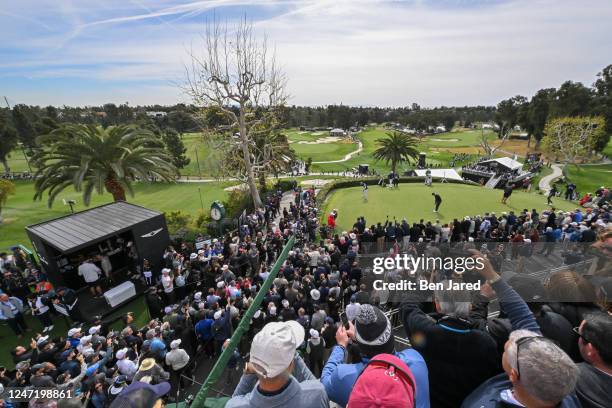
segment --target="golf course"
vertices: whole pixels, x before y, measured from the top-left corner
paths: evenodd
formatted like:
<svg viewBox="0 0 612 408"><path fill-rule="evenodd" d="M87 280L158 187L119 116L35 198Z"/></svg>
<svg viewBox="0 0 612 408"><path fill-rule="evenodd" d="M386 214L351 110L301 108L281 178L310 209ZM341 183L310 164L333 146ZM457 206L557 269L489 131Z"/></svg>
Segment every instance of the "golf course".
<svg viewBox="0 0 612 408"><path fill-rule="evenodd" d="M339 214L337 224L341 230L350 230L358 216L364 216L368 226L377 222L384 222L388 216L390 220L406 218L410 223L421 219L433 221L438 219L443 223L452 222L454 218L462 218L467 215L484 215L484 211L492 211L499 215L503 212L514 211L518 213L524 209L530 210L534 208L539 212L550 207L546 205L546 198L538 194L515 191L505 205L500 202L502 194L500 190L487 189L477 186L447 183L441 184L435 183L430 187L415 183L400 184L398 189L375 186L370 186L368 193L368 201L364 200L361 187L344 188L332 191L325 203L324 209L326 215L333 209L337 209ZM576 204L558 198L553 200L555 209L563 210L575 209ZM434 213L432 191L437 193L444 199L438 213Z"/></svg>

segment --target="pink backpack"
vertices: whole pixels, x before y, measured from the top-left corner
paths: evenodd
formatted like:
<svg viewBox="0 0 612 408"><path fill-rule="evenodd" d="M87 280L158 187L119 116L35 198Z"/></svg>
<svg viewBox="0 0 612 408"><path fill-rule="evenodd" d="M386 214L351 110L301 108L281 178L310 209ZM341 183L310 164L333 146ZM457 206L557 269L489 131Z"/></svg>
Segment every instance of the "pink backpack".
<svg viewBox="0 0 612 408"><path fill-rule="evenodd" d="M416 385L412 374L408 366L399 358L390 354L378 354L370 360L356 381L348 401L347 408L413 408L415 404Z"/></svg>

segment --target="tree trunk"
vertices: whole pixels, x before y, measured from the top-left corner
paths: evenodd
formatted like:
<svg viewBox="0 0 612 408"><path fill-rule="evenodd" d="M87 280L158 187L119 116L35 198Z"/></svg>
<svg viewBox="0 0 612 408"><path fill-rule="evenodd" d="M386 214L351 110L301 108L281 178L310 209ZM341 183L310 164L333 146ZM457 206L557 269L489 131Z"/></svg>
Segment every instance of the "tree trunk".
<svg viewBox="0 0 612 408"><path fill-rule="evenodd" d="M397 162L394 160L392 160L392 171L395 175L396 169Z"/></svg>
<svg viewBox="0 0 612 408"><path fill-rule="evenodd" d="M116 179L114 174L109 174L105 180L104 184L107 191L112 194L113 198L115 202L120 201L126 201L126 196L124 188L121 185Z"/></svg>
<svg viewBox="0 0 612 408"><path fill-rule="evenodd" d="M2 164L5 170L5 174L9 175L8 174L10 173L10 169L7 158L6 157L2 157L1 159L0 157L0 162L2 162Z"/></svg>
<svg viewBox="0 0 612 408"><path fill-rule="evenodd" d="M252 166L249 149L249 141L247 135L244 107L240 106L239 123L239 127L242 151L243 153L243 159L245 164L245 168L247 172L247 182L255 209L264 207L263 206L256 183L254 172Z"/></svg>

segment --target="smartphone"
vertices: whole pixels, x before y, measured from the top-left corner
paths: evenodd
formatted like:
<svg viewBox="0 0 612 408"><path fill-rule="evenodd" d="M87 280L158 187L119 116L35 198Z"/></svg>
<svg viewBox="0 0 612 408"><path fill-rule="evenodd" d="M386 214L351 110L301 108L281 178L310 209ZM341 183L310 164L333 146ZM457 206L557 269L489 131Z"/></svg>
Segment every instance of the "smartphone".
<svg viewBox="0 0 612 408"><path fill-rule="evenodd" d="M349 321L345 312L342 312L340 315L340 317L342 324L347 331L350 328Z"/></svg>

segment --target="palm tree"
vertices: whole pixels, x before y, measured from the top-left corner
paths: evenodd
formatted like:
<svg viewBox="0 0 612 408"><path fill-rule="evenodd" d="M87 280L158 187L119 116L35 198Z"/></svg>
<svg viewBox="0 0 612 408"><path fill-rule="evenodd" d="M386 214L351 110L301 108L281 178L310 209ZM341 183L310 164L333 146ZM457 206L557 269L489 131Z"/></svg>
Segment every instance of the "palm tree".
<svg viewBox="0 0 612 408"><path fill-rule="evenodd" d="M382 160L386 163L391 163L392 170L395 174L396 170L397 164L406 161L410 158L416 159L419 153L416 147L418 143L416 139L402 132L395 131L387 134L387 138L376 139L376 141L379 147L373 152L373 156L377 161Z"/></svg>
<svg viewBox="0 0 612 408"><path fill-rule="evenodd" d="M57 195L67 187L73 185L76 191L83 191L83 200L85 205L89 205L93 190L102 195L103 189L112 194L114 201L126 201L126 191L134 195L131 182L138 179L143 180L153 177L168 181L174 180L178 173L169 155L164 149L162 141L151 131L123 125L104 128L99 126L76 124L64 124L47 135L41 136L37 139L42 149L34 155L32 160L38 167L35 184L36 191L34 199L42 199L44 191L48 191L48 204L50 208Z"/></svg>

